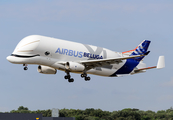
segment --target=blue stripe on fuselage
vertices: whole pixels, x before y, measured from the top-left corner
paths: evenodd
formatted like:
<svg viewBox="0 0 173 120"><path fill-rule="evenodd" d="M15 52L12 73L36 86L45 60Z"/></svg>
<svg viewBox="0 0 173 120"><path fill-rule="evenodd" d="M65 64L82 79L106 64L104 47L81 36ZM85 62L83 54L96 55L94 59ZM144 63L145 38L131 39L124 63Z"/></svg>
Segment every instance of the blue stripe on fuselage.
<svg viewBox="0 0 173 120"><path fill-rule="evenodd" d="M127 74L131 73L134 68L138 65L140 61L138 61L134 59L127 59L125 64L118 70L113 74L110 76L116 76L118 74Z"/></svg>

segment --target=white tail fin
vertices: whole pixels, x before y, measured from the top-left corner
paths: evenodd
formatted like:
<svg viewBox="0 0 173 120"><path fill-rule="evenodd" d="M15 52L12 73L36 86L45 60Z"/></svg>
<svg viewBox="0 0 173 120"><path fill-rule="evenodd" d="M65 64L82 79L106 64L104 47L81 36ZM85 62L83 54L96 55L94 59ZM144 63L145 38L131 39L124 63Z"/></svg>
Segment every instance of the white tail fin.
<svg viewBox="0 0 173 120"><path fill-rule="evenodd" d="M160 69L165 67L165 57L163 56L159 56L158 62L157 65L157 69Z"/></svg>

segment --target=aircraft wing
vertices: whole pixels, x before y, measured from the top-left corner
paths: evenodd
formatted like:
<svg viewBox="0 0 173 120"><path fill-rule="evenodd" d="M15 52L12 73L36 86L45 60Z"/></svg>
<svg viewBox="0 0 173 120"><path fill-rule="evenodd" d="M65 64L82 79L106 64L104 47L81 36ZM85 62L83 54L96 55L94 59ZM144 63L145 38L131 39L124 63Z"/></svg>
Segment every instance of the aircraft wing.
<svg viewBox="0 0 173 120"><path fill-rule="evenodd" d="M88 68L89 69L96 67L100 67L105 65L109 65L114 63L118 63L117 64L121 62L122 62L122 60L134 58L145 56L147 54L142 54L144 55L137 55L124 57L110 58L106 59L102 59L90 60L81 61L78 63L85 64Z"/></svg>

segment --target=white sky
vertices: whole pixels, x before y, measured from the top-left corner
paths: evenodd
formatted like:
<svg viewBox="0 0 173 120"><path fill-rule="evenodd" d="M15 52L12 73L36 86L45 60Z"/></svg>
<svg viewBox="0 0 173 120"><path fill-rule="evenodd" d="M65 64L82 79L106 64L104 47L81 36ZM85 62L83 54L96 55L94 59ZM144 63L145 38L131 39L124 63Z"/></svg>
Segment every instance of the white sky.
<svg viewBox="0 0 173 120"><path fill-rule="evenodd" d="M92 108L110 111L119 110L126 108L137 108L141 110L151 110L155 111L169 109L173 104L173 90L172 59L173 29L173 0L145 0L141 1L133 0L130 1L126 0L123 1L119 0L94 0L96 1L87 0L83 1L79 0L32 0L28 1L20 0L0 0L0 30L1 42L0 46L1 52L0 60L1 64L0 71L0 93L1 97L0 108L1 112L17 109L20 105L27 107L31 110L41 109L42 110L55 108L80 109ZM30 65L28 71L24 71L22 65L17 65L9 63L6 59L7 56L11 54L19 41L23 38L31 34L36 34L73 41L107 48L116 51L121 52L133 49L143 40L147 39L152 41L149 50L152 52L144 59L148 66L156 66L159 55L165 55L166 61L166 68L161 70L149 70L145 73L135 75L116 78L117 77L103 77L90 75L91 81L87 82L80 78L80 74L71 74L75 79L75 83L68 83L64 78L65 73L60 71L55 75L45 75L37 73L37 65Z"/></svg>

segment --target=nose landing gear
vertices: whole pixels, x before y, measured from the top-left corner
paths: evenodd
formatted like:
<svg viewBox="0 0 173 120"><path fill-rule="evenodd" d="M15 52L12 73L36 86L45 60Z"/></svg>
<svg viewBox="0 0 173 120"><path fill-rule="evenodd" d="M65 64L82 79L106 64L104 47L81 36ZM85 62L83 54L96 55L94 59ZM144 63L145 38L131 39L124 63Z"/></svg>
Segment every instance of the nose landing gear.
<svg viewBox="0 0 173 120"><path fill-rule="evenodd" d="M28 70L28 66L27 68L28 65L27 64L23 64L24 68L24 70Z"/></svg>

